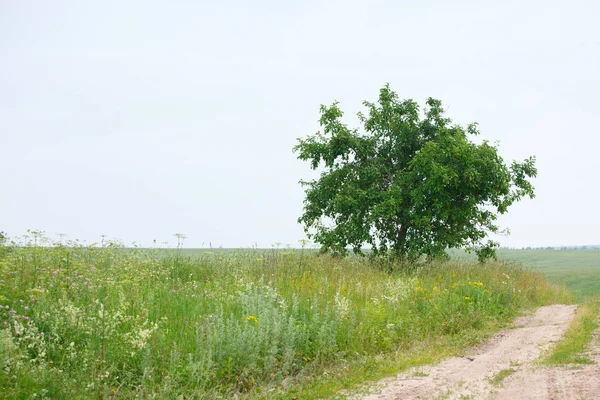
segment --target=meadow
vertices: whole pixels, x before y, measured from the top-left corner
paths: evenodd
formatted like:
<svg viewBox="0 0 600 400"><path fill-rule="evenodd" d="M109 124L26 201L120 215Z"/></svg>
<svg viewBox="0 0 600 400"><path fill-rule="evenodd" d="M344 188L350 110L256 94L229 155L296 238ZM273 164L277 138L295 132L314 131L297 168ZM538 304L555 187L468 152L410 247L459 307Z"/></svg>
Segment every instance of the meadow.
<svg viewBox="0 0 600 400"><path fill-rule="evenodd" d="M476 343L507 324L520 312L541 305L574 301L564 285L551 283L539 274L512 262L492 262L482 265L468 260L412 265L380 265L362 257L334 258L300 250L269 250L206 251L146 249L127 249L116 243L105 243L101 246L86 246L71 241L54 243L39 235L22 244L0 247L0 384L5 398L183 398L187 399L248 398L331 398L357 386L366 380L388 375L403 368L431 362Z"/></svg>
<svg viewBox="0 0 600 400"><path fill-rule="evenodd" d="M577 302L583 302L600 294L600 249L528 249L516 250L502 249L498 250L498 257L503 260L520 264L529 269L540 272L546 278L557 283L566 285L574 296ZM474 259L474 257L458 251L450 252L455 260Z"/></svg>

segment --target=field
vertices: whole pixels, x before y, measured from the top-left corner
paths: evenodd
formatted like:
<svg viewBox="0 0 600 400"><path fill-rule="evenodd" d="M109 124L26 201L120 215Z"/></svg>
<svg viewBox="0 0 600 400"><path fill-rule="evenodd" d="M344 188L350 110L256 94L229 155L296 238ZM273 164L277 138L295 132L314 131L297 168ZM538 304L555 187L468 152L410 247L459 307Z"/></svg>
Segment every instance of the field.
<svg viewBox="0 0 600 400"><path fill-rule="evenodd" d="M600 294L600 249L555 250L543 249L534 249L532 250L499 250L498 255L500 259L521 264L526 267L541 273L551 281L566 285L579 303L589 298ZM453 252L452 255L457 259L473 259L460 252Z"/></svg>
<svg viewBox="0 0 600 400"><path fill-rule="evenodd" d="M499 252L499 256L503 259L519 262L540 272L549 279L555 282L564 283L573 294L578 302L583 301L590 297L600 294L600 249L593 250L503 250Z"/></svg>
<svg viewBox="0 0 600 400"><path fill-rule="evenodd" d="M42 237L36 245L0 247L0 304L5 312L0 313L0 383L7 398L177 398L230 398L234 395L251 398L329 398L343 390L411 366L433 362L485 338L524 310L546 304L573 301L563 286L557 286L519 265L498 262L481 265L466 260L409 267L397 266L395 271L360 258L337 259L302 251L272 250L213 251L125 249L116 244L88 248L77 244L47 246Z"/></svg>

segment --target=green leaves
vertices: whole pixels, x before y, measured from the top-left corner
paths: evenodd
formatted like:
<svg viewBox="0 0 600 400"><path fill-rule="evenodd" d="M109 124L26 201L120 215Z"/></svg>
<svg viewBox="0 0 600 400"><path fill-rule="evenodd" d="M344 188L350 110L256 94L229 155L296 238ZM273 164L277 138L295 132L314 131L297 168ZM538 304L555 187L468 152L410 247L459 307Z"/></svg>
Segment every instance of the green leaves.
<svg viewBox="0 0 600 400"><path fill-rule="evenodd" d="M468 125L466 130L446 117L441 101L429 98L422 113L414 100L402 100L386 85L381 89L377 103L363 102L368 113L358 115L363 131L349 129L341 120L343 114L336 101L330 106L321 106L320 132L299 140L294 149L299 159L310 162L311 168L322 170L319 179L302 183L305 187L304 213L299 219L312 239L322 245L322 250L344 255L351 247L355 253L362 254L362 245L369 244L374 255L390 255L401 258L413 258L424 254L431 258L444 256L446 248L463 247L475 249L481 259L492 257L497 243L484 240L488 233L499 230L494 223L498 214L505 213L510 205L526 196L534 197L533 187L529 180L537 174L534 157L507 166L497 152L497 147L486 141L479 145L470 141L469 135L479 135L477 123Z"/></svg>

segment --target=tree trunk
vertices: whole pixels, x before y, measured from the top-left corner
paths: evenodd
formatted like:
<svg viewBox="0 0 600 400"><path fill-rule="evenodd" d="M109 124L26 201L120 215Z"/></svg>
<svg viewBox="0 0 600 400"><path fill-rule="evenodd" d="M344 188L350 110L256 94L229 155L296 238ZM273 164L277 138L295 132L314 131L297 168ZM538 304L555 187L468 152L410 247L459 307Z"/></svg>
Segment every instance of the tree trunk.
<svg viewBox="0 0 600 400"><path fill-rule="evenodd" d="M404 259L406 252L406 241L408 228L407 224L403 223L398 230L395 246L395 250L396 256L400 258L400 259Z"/></svg>

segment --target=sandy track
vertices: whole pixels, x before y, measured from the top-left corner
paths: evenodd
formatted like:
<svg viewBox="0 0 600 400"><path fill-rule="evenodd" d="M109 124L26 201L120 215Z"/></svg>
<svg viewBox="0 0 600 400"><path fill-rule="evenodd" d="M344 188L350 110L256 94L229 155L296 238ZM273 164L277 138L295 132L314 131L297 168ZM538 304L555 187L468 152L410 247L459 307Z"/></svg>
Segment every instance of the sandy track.
<svg viewBox="0 0 600 400"><path fill-rule="evenodd" d="M436 365L418 368L399 375L395 378L381 381L378 386L384 387L379 393L363 397L364 400L421 399L493 399L570 399L583 398L592 391L595 397L586 398L600 398L600 391L593 392L597 386L600 375L594 377L595 383L588 382L589 390L570 396L574 392L566 387L577 386L575 380L586 380L585 376L580 376L572 371L562 371L569 376L567 380L558 377L556 370L541 371L530 365L546 349L559 339L564 333L574 315L576 306L566 305L553 305L540 308L532 315L515 320L516 328L500 332L482 345L471 349L467 356L447 359ZM504 369L512 369L518 371L512 376L505 379L503 387L496 387L491 382L492 378Z"/></svg>
<svg viewBox="0 0 600 400"><path fill-rule="evenodd" d="M600 399L600 330L595 332L589 357L596 364L580 366L551 368L541 368L533 366L527 366L505 380L504 385L493 398L498 400L533 399L571 400Z"/></svg>

